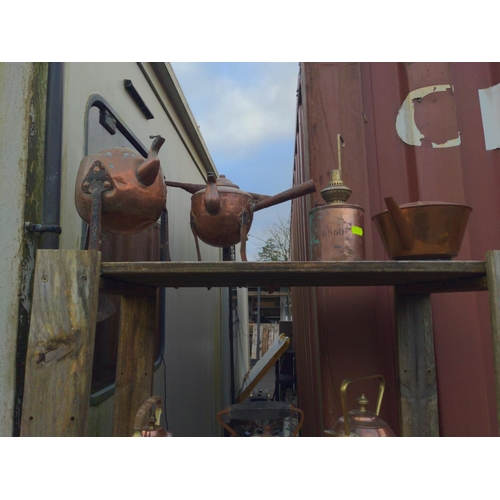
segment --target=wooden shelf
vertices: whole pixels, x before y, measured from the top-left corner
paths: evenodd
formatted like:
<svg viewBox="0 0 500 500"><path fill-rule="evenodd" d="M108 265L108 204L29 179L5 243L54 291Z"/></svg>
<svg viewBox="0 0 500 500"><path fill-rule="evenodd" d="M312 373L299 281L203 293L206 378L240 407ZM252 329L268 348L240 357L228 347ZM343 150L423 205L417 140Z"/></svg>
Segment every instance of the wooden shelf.
<svg viewBox="0 0 500 500"><path fill-rule="evenodd" d="M290 286L384 286L401 285L409 291L428 293L487 290L486 275L486 265L484 261L358 261L354 262L112 262L101 262L101 289L111 291L114 287L119 290L126 289L127 285L153 287L207 287Z"/></svg>
<svg viewBox="0 0 500 500"><path fill-rule="evenodd" d="M93 351L99 292L121 294L121 318L114 402L113 436L132 436L135 413L152 391L153 355L154 349L153 336L158 287L337 286L394 286L398 358L401 426L403 436L439 436L439 421L432 316L431 293L489 290L493 353L496 369L497 414L500 428L500 305L500 251L487 251L485 261L396 261L311 262L100 262L100 252L93 250L84 251L64 250L38 250L37 255L24 392L21 432L22 436L85 436L88 413L88 401L92 371L91 355ZM67 392L61 393L60 380L71 380L71 384L64 384ZM64 400L65 405L54 405L53 400Z"/></svg>

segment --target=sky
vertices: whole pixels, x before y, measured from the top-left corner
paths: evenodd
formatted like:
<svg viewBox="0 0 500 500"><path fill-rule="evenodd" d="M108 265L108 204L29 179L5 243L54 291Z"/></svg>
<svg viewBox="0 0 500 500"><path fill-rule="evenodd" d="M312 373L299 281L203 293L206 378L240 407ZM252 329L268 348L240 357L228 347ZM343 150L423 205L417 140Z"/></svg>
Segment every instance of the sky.
<svg viewBox="0 0 500 500"><path fill-rule="evenodd" d="M299 66L297 62L274 63L242 62L196 63L172 62L172 66L218 172L224 175L243 190L268 195L274 195L292 187L296 121L296 100ZM257 260L258 253L266 237L266 229L278 221L278 217L286 218L290 211L291 202L281 204L255 212L247 244L247 260Z"/></svg>

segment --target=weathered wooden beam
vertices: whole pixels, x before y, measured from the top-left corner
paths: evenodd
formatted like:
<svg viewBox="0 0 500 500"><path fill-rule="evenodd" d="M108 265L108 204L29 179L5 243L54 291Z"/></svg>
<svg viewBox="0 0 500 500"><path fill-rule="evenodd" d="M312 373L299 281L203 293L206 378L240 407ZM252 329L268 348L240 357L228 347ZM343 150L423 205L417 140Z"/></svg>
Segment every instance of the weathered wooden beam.
<svg viewBox="0 0 500 500"><path fill-rule="evenodd" d="M157 296L157 287L138 285L111 279L101 278L99 290L101 294L118 295L126 296L149 295Z"/></svg>
<svg viewBox="0 0 500 500"><path fill-rule="evenodd" d="M487 277L483 276L464 277L460 278L420 283L415 283L404 285L400 285L400 291L404 291L406 293L422 293L426 294L433 293L453 293L460 292L483 291L488 290Z"/></svg>
<svg viewBox="0 0 500 500"><path fill-rule="evenodd" d="M429 294L419 294L405 293L395 286L395 304L398 344L401 431L402 436L424 437L439 436L439 427L437 389L433 335L431 299Z"/></svg>
<svg viewBox="0 0 500 500"><path fill-rule="evenodd" d="M256 286L375 286L423 283L430 285L449 280L470 279L468 286L471 287L474 279L484 277L486 273L485 261L360 261L350 262L290 262L104 262L101 266L102 277L140 285L163 287L218 287L235 286L239 287ZM484 289L484 284L479 281L475 283L479 289Z"/></svg>
<svg viewBox="0 0 500 500"><path fill-rule="evenodd" d="M493 352L495 375L496 397L497 418L499 433L500 435L500 251L490 251L486 253L486 265L489 294L490 314Z"/></svg>
<svg viewBox="0 0 500 500"><path fill-rule="evenodd" d="M120 437L132 436L134 419L137 411L144 401L152 395L152 391L154 364L154 335L156 324L156 309L157 299L156 295L147 295L145 296L122 296L120 312L120 334L118 342L118 347L113 418L113 436Z"/></svg>
<svg viewBox="0 0 500 500"><path fill-rule="evenodd" d="M37 255L34 283L33 302L26 363L26 371L22 411L21 436L86 436L89 405L97 309L99 289L100 251L38 250Z"/></svg>

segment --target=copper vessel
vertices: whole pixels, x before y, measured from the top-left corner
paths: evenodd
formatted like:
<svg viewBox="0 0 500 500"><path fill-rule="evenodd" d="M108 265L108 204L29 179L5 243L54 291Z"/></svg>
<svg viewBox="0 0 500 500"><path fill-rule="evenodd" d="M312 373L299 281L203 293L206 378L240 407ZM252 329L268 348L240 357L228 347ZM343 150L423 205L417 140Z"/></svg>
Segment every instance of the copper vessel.
<svg viewBox="0 0 500 500"><path fill-rule="evenodd" d="M331 181L320 193L326 204L315 207L309 213L310 236L309 247L311 261L352 261L365 260L364 217L364 210L360 206L346 203L351 194L351 189L345 186L341 178L341 150L345 145L342 135L338 134L338 169L333 169Z"/></svg>
<svg viewBox="0 0 500 500"><path fill-rule="evenodd" d="M269 196L247 192L242 190L223 175L217 178L214 173L208 173L207 185L193 184L166 181L166 185L183 189L192 194L191 201L190 222L196 245L198 260L202 261L198 242L198 238L208 245L219 247L229 247L241 243L240 253L242 261L246 261L246 241L253 219L253 212L314 192L315 186L312 180L299 185L274 196Z"/></svg>
<svg viewBox="0 0 500 500"><path fill-rule="evenodd" d="M75 204L79 215L87 224L91 225L92 213L97 211L92 207L98 205L100 227L104 231L121 234L132 234L148 229L159 219L165 207L166 197L166 188L160 162L157 156L158 152L165 140L160 136L156 136L146 159L134 150L120 147L106 150L87 156L81 161L76 181L75 192Z"/></svg>
<svg viewBox="0 0 500 500"><path fill-rule="evenodd" d="M378 417L385 387L385 378L381 375L373 375L365 377L346 379L342 382L340 391L343 414L336 422L331 430L325 430L325 434L330 437L395 437L394 433L385 421ZM365 408L369 402L364 395L357 399L361 409L352 410L348 411L347 394L347 386L352 383L367 380L374 379L379 378L379 392L375 412L370 411Z"/></svg>
<svg viewBox="0 0 500 500"><path fill-rule="evenodd" d="M419 202L406 204L399 206L391 196L385 199L387 210L372 217L383 243L389 258L396 260L427 259L446 260L458 256L469 218L472 210L469 206L451 203L439 202Z"/></svg>
<svg viewBox="0 0 500 500"><path fill-rule="evenodd" d="M160 425L160 419L162 411L161 404L162 406L162 400L160 396L150 396L141 406L137 412L134 422L134 432L133 437L172 437L172 433L163 429ZM152 407L156 407L155 412L152 414Z"/></svg>

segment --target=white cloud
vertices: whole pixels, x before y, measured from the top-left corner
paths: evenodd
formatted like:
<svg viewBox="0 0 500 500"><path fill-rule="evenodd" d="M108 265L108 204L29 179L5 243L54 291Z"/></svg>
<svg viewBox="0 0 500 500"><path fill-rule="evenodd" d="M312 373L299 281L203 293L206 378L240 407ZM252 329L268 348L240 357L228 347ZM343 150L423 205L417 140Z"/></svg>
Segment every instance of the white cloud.
<svg viewBox="0 0 500 500"><path fill-rule="evenodd" d="M243 156L260 144L287 138L294 137L295 122L298 63L270 63L252 64L251 74L236 72L230 76L218 67L216 71L210 63L171 63L206 143L212 154L229 155L234 158Z"/></svg>

